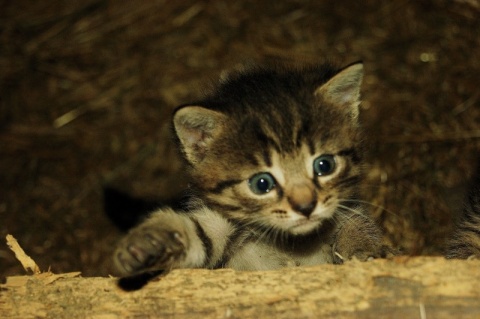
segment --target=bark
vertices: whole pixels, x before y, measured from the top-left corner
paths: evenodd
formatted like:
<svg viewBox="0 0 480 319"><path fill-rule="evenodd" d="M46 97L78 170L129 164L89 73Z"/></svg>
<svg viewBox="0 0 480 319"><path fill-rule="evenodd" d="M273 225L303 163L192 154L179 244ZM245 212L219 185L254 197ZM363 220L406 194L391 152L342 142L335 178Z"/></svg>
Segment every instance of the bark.
<svg viewBox="0 0 480 319"><path fill-rule="evenodd" d="M0 318L95 318L99 319L132 318L344 318L480 318L480 260L448 260L438 257L398 257L391 260L378 260L362 263L354 260L343 265L328 265L257 272L237 272L229 269L215 270L192 269L176 270L152 280L138 290L126 291L120 288L116 278L84 278L78 273L59 274L43 273L30 276L8 277L5 284L0 285Z"/></svg>

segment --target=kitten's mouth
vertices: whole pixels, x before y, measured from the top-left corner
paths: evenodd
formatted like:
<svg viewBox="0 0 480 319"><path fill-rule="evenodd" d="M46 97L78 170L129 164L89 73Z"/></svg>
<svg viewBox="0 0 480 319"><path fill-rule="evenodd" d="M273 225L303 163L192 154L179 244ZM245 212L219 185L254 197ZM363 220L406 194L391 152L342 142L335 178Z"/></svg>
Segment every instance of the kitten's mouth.
<svg viewBox="0 0 480 319"><path fill-rule="evenodd" d="M290 228L290 232L294 234L298 234L305 233L309 232L320 226L322 222L322 218L316 217L318 218L306 218L295 222L295 224Z"/></svg>

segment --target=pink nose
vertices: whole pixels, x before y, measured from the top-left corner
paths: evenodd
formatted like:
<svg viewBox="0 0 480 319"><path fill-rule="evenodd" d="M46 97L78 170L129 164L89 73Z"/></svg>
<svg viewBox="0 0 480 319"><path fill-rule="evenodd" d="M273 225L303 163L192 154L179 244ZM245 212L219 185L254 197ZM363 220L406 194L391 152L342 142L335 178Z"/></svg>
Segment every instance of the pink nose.
<svg viewBox="0 0 480 319"><path fill-rule="evenodd" d="M306 184L295 184L291 189L290 196L287 197L288 201L291 206L293 210L307 217L309 217L315 208L317 203L317 198L316 194L313 189L313 188Z"/></svg>

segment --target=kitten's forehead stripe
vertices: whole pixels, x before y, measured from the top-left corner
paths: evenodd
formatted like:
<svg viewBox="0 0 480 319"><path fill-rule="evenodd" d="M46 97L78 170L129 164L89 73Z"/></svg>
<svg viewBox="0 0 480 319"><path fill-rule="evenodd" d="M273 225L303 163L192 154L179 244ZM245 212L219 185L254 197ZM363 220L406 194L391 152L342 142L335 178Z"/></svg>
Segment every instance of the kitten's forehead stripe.
<svg viewBox="0 0 480 319"><path fill-rule="evenodd" d="M272 135L269 135L262 130L263 129L259 129L255 132L256 134L256 139L257 137L259 141L267 147L275 149L277 152L281 152L281 144L280 144L274 139Z"/></svg>
<svg viewBox="0 0 480 319"><path fill-rule="evenodd" d="M258 166L259 164L257 157L252 153L246 153L245 156L246 161L247 161L253 166Z"/></svg>
<svg viewBox="0 0 480 319"><path fill-rule="evenodd" d="M310 154L312 157L315 153L316 152L315 149L314 141L310 138L306 140L307 142L307 146Z"/></svg>
<svg viewBox="0 0 480 319"><path fill-rule="evenodd" d="M297 142L296 140L297 147L300 146L302 140L306 140L309 145L313 142L311 140L314 135L312 129L315 125L312 121L312 117L313 115L311 110L312 108L312 104L315 104L314 100L309 103L301 103L299 100L299 104L300 113L297 128L296 136ZM310 148L313 149L313 147Z"/></svg>
<svg viewBox="0 0 480 319"><path fill-rule="evenodd" d="M268 167L272 167L272 164L271 153L268 148L264 148L261 153L262 153L263 160L266 166Z"/></svg>

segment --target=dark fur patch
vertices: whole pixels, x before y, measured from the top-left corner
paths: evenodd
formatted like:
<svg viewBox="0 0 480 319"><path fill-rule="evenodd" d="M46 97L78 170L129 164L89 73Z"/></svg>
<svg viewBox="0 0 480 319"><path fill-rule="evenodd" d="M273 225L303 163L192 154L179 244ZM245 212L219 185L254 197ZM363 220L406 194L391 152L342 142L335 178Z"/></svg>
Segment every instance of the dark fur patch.
<svg viewBox="0 0 480 319"><path fill-rule="evenodd" d="M219 203L208 198L205 198L204 200L208 206L212 208L221 212L235 212L243 210L243 207L239 206L230 205Z"/></svg>
<svg viewBox="0 0 480 319"><path fill-rule="evenodd" d="M209 189L208 191L215 194L219 194L223 192L226 188L229 188L242 182L243 182L243 180L233 179L230 180L222 181L217 184L213 189Z"/></svg>
<svg viewBox="0 0 480 319"><path fill-rule="evenodd" d="M224 250L222 255L217 262L212 268L215 269L223 268L226 266L230 259L232 254L238 247L238 241L241 236L245 234L245 230L240 227L237 227L234 232L230 235L229 240Z"/></svg>
<svg viewBox="0 0 480 319"><path fill-rule="evenodd" d="M350 148L342 150L338 153L339 156L343 156L348 157L352 160L352 163L357 164L358 164L361 162L361 158L356 149L354 148Z"/></svg>
<svg viewBox="0 0 480 319"><path fill-rule="evenodd" d="M205 232L201 225L198 222L198 221L192 218L196 228L196 232L202 243L205 250L205 259L204 264L207 265L210 263L210 259L212 255L213 248L213 244L212 241Z"/></svg>

